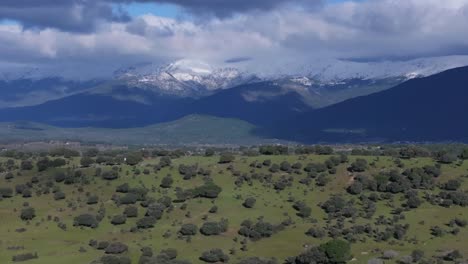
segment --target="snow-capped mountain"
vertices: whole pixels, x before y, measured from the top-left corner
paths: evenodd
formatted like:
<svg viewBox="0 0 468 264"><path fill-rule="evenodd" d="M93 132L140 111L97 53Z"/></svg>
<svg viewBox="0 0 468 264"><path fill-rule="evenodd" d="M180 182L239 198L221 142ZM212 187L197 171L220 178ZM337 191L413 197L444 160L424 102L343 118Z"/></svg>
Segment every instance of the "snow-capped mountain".
<svg viewBox="0 0 468 264"><path fill-rule="evenodd" d="M351 79L360 79L367 80L371 79L402 78L410 79L412 78L429 76L450 69L468 65L468 56L444 56L442 57L432 57L401 61L387 61L365 62L359 62L347 60L341 60L319 59L303 64L298 64L295 62L285 62L278 66L272 65L265 68L256 74L261 77L266 78L275 78L275 76L294 76L293 81L301 82L308 81L302 77L324 83L328 83Z"/></svg>
<svg viewBox="0 0 468 264"><path fill-rule="evenodd" d="M144 89L151 90L165 94L184 96L201 96L209 94L216 90L227 89L239 85L252 82L259 80L256 76L231 67L222 67L216 68L206 63L192 60L180 60L173 63L161 66L153 64L145 64L134 66L116 71L115 75L116 79L123 81L129 86Z"/></svg>
<svg viewBox="0 0 468 264"><path fill-rule="evenodd" d="M104 95L110 95L117 99L141 102L150 104L153 96L165 95L189 98L200 98L238 86L265 81L277 84L284 89L298 91L316 107L320 107L332 104L354 97L382 91L409 79L428 76L450 69L468 65L468 56L445 56L402 61L359 62L346 60L315 59L304 63L294 61L288 62L286 57L274 63L261 63L254 60L236 63L211 64L195 60L185 59L166 64L146 63L132 66L115 71L114 75L91 80L81 80L72 76L79 76L79 69L64 69L16 66L0 67L0 108L40 104L55 99L86 91Z"/></svg>

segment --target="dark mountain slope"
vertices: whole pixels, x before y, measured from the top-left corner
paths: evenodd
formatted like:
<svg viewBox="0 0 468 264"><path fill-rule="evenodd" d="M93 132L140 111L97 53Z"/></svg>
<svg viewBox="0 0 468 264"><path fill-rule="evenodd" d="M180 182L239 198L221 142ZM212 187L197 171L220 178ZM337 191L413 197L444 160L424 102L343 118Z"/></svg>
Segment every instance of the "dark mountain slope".
<svg viewBox="0 0 468 264"><path fill-rule="evenodd" d="M143 126L176 120L184 116L192 114L198 114L241 119L256 125L262 125L310 109L303 101L302 96L293 90L286 89L269 82L264 82L239 86L231 89L221 90L213 95L199 99L169 96L162 95L145 89L133 88L120 84L112 86L107 92L99 89L62 98L34 106L0 109L0 122L30 121L62 127L92 127L125 128Z"/></svg>
<svg viewBox="0 0 468 264"><path fill-rule="evenodd" d="M374 140L397 141L468 141L468 66L451 70L425 78L415 79L408 81L389 90L367 96L355 98L329 107L297 115L293 118L276 124L267 130L272 135L283 138L310 142L327 141L331 142L344 141L367 141Z"/></svg>
<svg viewBox="0 0 468 264"><path fill-rule="evenodd" d="M272 82L260 82L258 83L248 84L221 91L211 96L202 98L194 102L190 109L192 113L239 119L249 122L256 125L266 125L285 118L311 109L311 107L304 102L304 98L296 91L279 86Z"/></svg>
<svg viewBox="0 0 468 264"><path fill-rule="evenodd" d="M132 101L119 100L109 96L95 94L83 93L48 102L36 106L16 108L0 109L0 122L8 122L21 120L38 122L63 127L94 127L125 128L134 127L174 120L186 115L181 111L179 106L189 103L187 99L165 97L153 98L152 106Z"/></svg>

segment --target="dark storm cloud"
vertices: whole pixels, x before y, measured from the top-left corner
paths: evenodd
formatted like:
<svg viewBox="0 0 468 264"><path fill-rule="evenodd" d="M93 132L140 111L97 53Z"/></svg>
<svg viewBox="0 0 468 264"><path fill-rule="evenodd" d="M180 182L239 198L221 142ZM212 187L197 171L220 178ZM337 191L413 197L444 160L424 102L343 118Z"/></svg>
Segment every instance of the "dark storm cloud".
<svg viewBox="0 0 468 264"><path fill-rule="evenodd" d="M17 21L27 28L55 28L63 31L78 32L90 32L94 31L101 21L130 21L128 13L121 6L125 4L144 3L160 3L177 5L190 12L197 14L205 14L214 15L218 17L225 17L236 13L245 12L252 10L270 10L276 7L286 4L290 5L297 4L304 4L319 3L323 0L214 0L0 0L0 20L5 19Z"/></svg>
<svg viewBox="0 0 468 264"><path fill-rule="evenodd" d="M226 60L225 59L225 63L236 63L248 61L252 60L254 58L248 57L233 57L235 58L230 58Z"/></svg>
<svg viewBox="0 0 468 264"><path fill-rule="evenodd" d="M0 19L7 19L20 22L26 28L55 28L63 31L78 32L93 32L100 22L105 21L128 21L130 18L124 11L118 8L114 8L109 4L101 1L75 0L2 0L0 3Z"/></svg>

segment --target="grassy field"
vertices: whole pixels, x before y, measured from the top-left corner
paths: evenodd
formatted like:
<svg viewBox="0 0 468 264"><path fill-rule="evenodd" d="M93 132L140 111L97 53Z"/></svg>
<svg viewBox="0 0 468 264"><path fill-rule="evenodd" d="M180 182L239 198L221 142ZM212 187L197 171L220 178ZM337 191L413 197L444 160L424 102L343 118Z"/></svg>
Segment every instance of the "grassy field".
<svg viewBox="0 0 468 264"><path fill-rule="evenodd" d="M161 144L183 146L189 145L210 144L235 145L245 144L245 145L277 142L277 140L261 138L253 133L255 126L247 122L235 119L196 115L190 115L175 121L153 125L145 127L118 129L96 128L87 127L85 128L63 128L28 122L6 123L0 123L0 135L1 143L7 143L11 142L60 140L94 142L114 144L147 145Z"/></svg>
<svg viewBox="0 0 468 264"><path fill-rule="evenodd" d="M80 168L79 158L70 158L66 166L38 172L36 166L33 170L23 171L17 168L12 169L13 179L5 179L6 171L0 175L0 187L10 187L14 189L16 185L29 182L34 175L40 179L34 186L31 198L24 198L18 195L0 200L0 263L10 263L14 255L35 251L40 258L26 262L31 264L38 263L56 264L71 263L89 263L103 255L102 251L97 250L87 245L90 240L123 242L130 247L127 254L137 264L142 246L150 246L156 253L163 249L174 248L178 250L178 259L188 260L193 263L203 263L199 259L202 252L214 248L221 248L226 253L235 248L235 254L230 256L230 263L236 263L243 258L253 256L275 258L281 263L288 257L297 255L304 251L306 245L318 245L331 238L314 238L305 234L311 226L323 227L327 226L327 215L319 205L334 195L341 194L347 199L356 199L357 209L361 206L358 197L347 194L346 189L352 182L357 173L352 174L347 169L352 162L359 158L366 159L370 165L366 171L358 174L371 176L396 167L392 157L366 157L350 156L348 162L338 165L336 174L328 175L329 181L324 187L300 184L299 180L307 176L301 169L301 174L289 173L282 171L273 173L272 183L284 175L293 176L293 184L280 191L275 190L270 183L253 180L251 184L244 183L241 187L236 187L233 171L243 174L261 173L269 174L268 167L253 168L248 165L255 161L263 162L268 159L277 164L286 161L292 164L299 161L303 164L323 162L331 157L326 155L259 156L251 157L237 156L232 164L218 164L219 156L207 157L192 156L173 159L172 165L155 172L153 167L160 162L160 158L149 158L135 166L119 165L119 178L109 182L94 176L98 166L105 172L113 166L93 165L89 168ZM440 252L457 249L468 258L468 228L461 228L457 235L447 233L441 237L431 236L430 227L439 226L448 230L447 224L454 218L468 219L466 208L459 206L444 207L424 201L420 207L402 212L404 218L398 224L410 224L403 240L392 239L378 242L370 238L352 243L353 263L366 263L369 259L381 256L384 250L396 250L402 256L410 254L415 249L424 250L426 257L437 256ZM131 187L141 186L150 190L148 197L159 198L166 195L176 199L176 186L185 189L203 185L202 175L185 181L178 171L179 164L192 165L211 170L211 177L215 184L221 187L222 191L216 199L194 198L186 201L187 207L184 211L179 203L174 203L174 210L165 213L152 229L129 232L146 209L139 206L139 218L128 218L124 225L115 226L110 223L110 217L122 213L125 206L117 206L112 199L117 186L127 182ZM293 224L267 238L247 242L247 251L240 251L242 238L238 233L242 221L248 219L255 220L262 216L267 223L278 224L291 217ZM56 183L66 195L66 200L55 201L52 194L37 195L36 191L57 173L79 169L92 180L88 185ZM218 221L226 217L229 221L228 231L216 236L205 236L199 233L191 238L191 243L179 238L177 233L183 223L192 223L200 227L204 221ZM72 226L74 217L82 213L96 213L99 207L106 208L106 216L96 229ZM435 179L437 183L443 183L451 179L463 179L468 173L468 162L461 165L449 164L441 165L441 175ZM370 220L360 217L345 220L345 227L354 224L373 224L379 215L393 217L388 200L378 200L376 212ZM313 210L309 218L298 217L289 197L304 201ZM431 158L416 158L402 161L405 169L434 164ZM25 202L36 210L36 217L30 221L22 221L19 216ZM159 188L162 177L171 174L175 182L170 189ZM86 192L99 195L99 204L86 205ZM252 209L245 208L242 204L246 197L256 197L256 204ZM392 202L399 208L405 201L404 194L395 194ZM48 216L52 218L57 217L67 226L66 231L59 228L54 220L48 220ZM213 214L207 212L214 204L220 209ZM460 189L468 191L468 182L464 181ZM142 171L149 169L149 174L141 173L137 175L136 170ZM0 162L5 163L8 158L0 158ZM437 187L429 191L435 193L439 191ZM15 159L15 165L19 167L20 161ZM394 259L384 263L397 263ZM171 236L163 237L170 230ZM26 231L18 232L22 227ZM81 185L84 191L79 191ZM228 170L229 165L234 169Z"/></svg>

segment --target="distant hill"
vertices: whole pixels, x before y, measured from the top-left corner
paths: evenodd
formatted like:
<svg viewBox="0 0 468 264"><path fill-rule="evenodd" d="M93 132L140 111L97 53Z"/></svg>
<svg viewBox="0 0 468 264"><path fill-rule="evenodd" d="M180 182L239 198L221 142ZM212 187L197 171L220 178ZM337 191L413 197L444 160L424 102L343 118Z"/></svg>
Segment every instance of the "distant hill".
<svg viewBox="0 0 468 264"><path fill-rule="evenodd" d="M231 144L235 145L250 144L274 143L279 141L261 138L254 135L253 131L255 127L251 124L240 120L196 115L189 115L178 120L145 127L121 129L93 128L60 128L37 123L25 122L0 123L0 142L11 142L35 141L50 140L66 140L88 142L95 142L116 144L145 145L157 144L170 145L220 145Z"/></svg>
<svg viewBox="0 0 468 264"><path fill-rule="evenodd" d="M468 141L468 124L466 116L468 112L468 67L463 67L450 70L428 77L410 80L389 90L366 96L356 98L324 108L299 114L294 117L276 124L265 130L272 136L308 142L326 141L330 142L353 141Z"/></svg>
<svg viewBox="0 0 468 264"><path fill-rule="evenodd" d="M197 99L193 98L163 95L139 88L129 87L122 84L115 85L109 90L89 91L58 99L34 106L0 109L0 122L31 121L61 127L84 127L125 128L138 127L176 120L187 115L197 114L240 119L256 125L263 125L311 108L300 93L294 90L284 88L271 82L262 82L243 85L233 88L220 91L212 95Z"/></svg>

